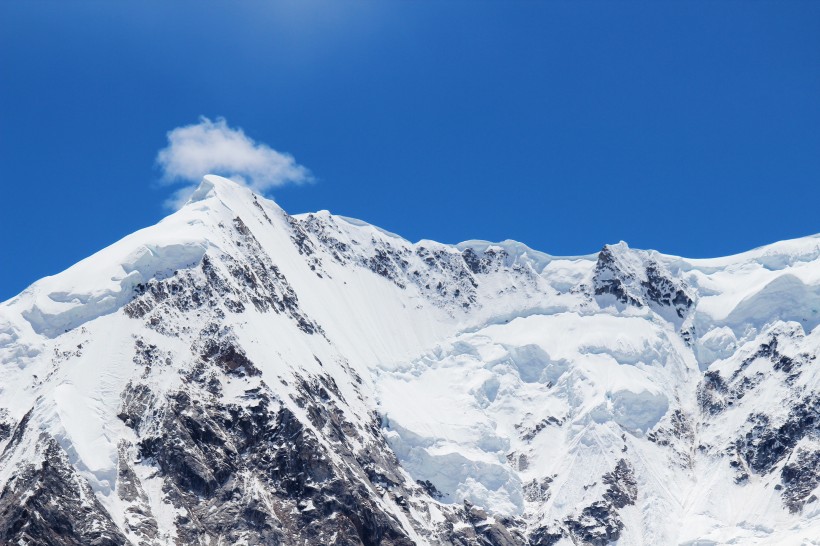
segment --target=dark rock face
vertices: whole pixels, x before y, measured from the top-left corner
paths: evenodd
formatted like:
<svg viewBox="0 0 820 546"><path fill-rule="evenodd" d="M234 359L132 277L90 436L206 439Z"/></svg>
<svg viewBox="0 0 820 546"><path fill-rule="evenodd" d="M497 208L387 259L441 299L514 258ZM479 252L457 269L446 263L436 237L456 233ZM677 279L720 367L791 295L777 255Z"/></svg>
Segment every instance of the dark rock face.
<svg viewBox="0 0 820 546"><path fill-rule="evenodd" d="M647 440L669 449L669 461L683 468L693 468L693 457L691 449L695 442L696 437L693 425L693 416L677 408L669 414L668 419L663 424L647 434Z"/></svg>
<svg viewBox="0 0 820 546"><path fill-rule="evenodd" d="M455 515L461 524L457 527L450 521L443 527L441 537L432 543L439 544L450 544L460 546L484 545L501 546L524 546L528 544L527 540L518 529L522 523L511 518L500 518L490 517L486 511L465 501L463 508L457 511Z"/></svg>
<svg viewBox="0 0 820 546"><path fill-rule="evenodd" d="M810 501L812 492L820 483L820 456L817 447L820 436L820 395L801 380L801 374L816 360L815 356L800 349L806 336L801 325L796 323L777 322L741 349L731 368L732 359L722 365L723 375L716 370L707 371L698 387L697 396L703 420L702 426L709 427L713 419L737 419L737 411L745 422L737 437L720 448L720 455L728 459L727 463L732 470L734 483L743 486L751 483L755 476L764 476L779 473L781 482L774 487L781 494L784 505L790 512L797 513ZM754 410L745 414L745 403L761 394L765 395L768 388L778 389L782 393L777 407L765 408L753 404ZM713 447L701 445L697 448L707 452ZM655 437L650 433L650 439L662 441L661 436Z"/></svg>
<svg viewBox="0 0 820 546"><path fill-rule="evenodd" d="M406 258L411 253L408 251L403 252L386 244L380 244L375 239L371 241L375 247L375 253L362 261L362 265L376 274L388 279L400 288L406 288L406 284L402 281L402 273L410 265Z"/></svg>
<svg viewBox="0 0 820 546"><path fill-rule="evenodd" d="M564 423L564 419L559 419L554 416L550 416L536 423L534 426L527 426L519 424L514 425L514 428L521 434L521 439L529 443L540 433L549 426L554 426L561 427Z"/></svg>
<svg viewBox="0 0 820 546"><path fill-rule="evenodd" d="M158 536L158 526L154 515L151 510L147 496L140 482L128 457L127 446L123 442L119 449L117 493L120 499L128 504L125 510L125 525L128 532L141 538L137 546L149 546L154 538Z"/></svg>
<svg viewBox="0 0 820 546"><path fill-rule="evenodd" d="M518 262L503 248L491 246L480 252L470 247L460 252L443 245L412 245L397 237L378 237L365 230L361 235L367 238L365 243L350 238L350 234L341 229L333 218L322 215L310 214L297 221L303 233L313 238L314 248L320 248L339 263L364 268L385 279L402 289L414 287L431 303L451 313L480 307L477 290L484 276L502 273L509 276L512 280L504 290L514 292L525 286L530 289L534 286L537 275L530 266Z"/></svg>
<svg viewBox="0 0 820 546"><path fill-rule="evenodd" d="M301 330L311 335L318 330L318 326L311 322L301 311L295 291L276 265L272 262L250 230L238 216L233 222L237 238L237 244L242 250L242 255L229 266L230 273L240 284L239 296L247 295L258 310L264 312L270 310L289 316L297 322Z"/></svg>
<svg viewBox="0 0 820 546"><path fill-rule="evenodd" d="M1 443L8 439L11 435L14 428L14 420L9 416L8 411L4 409L0 409L0 443Z"/></svg>
<svg viewBox="0 0 820 546"><path fill-rule="evenodd" d="M10 480L0 494L0 541L4 544L46 544L58 546L121 546L129 543L100 503L84 479L78 476L70 464L66 455L54 439L42 434L38 445L42 453L42 465L29 464L19 469L16 476Z"/></svg>
<svg viewBox="0 0 820 546"><path fill-rule="evenodd" d="M787 385L792 385L799 376L803 367L814 360L816 356L803 353L787 355L782 347L785 339L798 339L804 337L801 329L781 326L777 328L767 336L768 340L760 345L756 350L741 360L733 371L725 377L715 370L706 371L697 389L697 398L701 411L706 415L715 416L736 405L744 398L755 391L769 375L761 371L756 371L753 375L746 371L754 363L762 359L771 364L771 368L778 378ZM758 417L750 416L751 421L756 421Z"/></svg>
<svg viewBox="0 0 820 546"><path fill-rule="evenodd" d="M789 384L798 378L804 365L815 360L817 356L806 353L795 354L790 356L783 353L781 347L783 338L804 338L802 330L780 327L771 333L767 342L761 344L757 351L743 360L741 364L734 372L733 379L741 373L756 360L761 358L770 361L774 370L786 375L785 379Z"/></svg>
<svg viewBox="0 0 820 546"><path fill-rule="evenodd" d="M486 267L481 260L475 251L471 248L467 248L462 252L462 256L466 265L471 272L475 274L486 272Z"/></svg>
<svg viewBox="0 0 820 546"><path fill-rule="evenodd" d="M583 509L579 517L575 519L568 519L564 522L569 532L576 540L582 544L596 546L604 546L618 540L623 529L623 523L609 505L602 501L598 501Z"/></svg>
<svg viewBox="0 0 820 546"><path fill-rule="evenodd" d="M250 304L260 312L273 312L286 315L293 319L302 331L309 334L321 332L321 328L307 317L300 309L296 293L277 266L273 264L245 223L238 217L233 220L233 234L237 256L225 254L214 260L206 254L203 258L198 271L193 269L175 273L171 278L156 280L136 286L136 298L124 307L124 312L132 318L145 319L147 326L166 335L178 336L185 327L173 324L168 320L169 316L179 316L188 312L204 310L222 317L225 312L243 313Z"/></svg>
<svg viewBox="0 0 820 546"><path fill-rule="evenodd" d="M816 497L810 497L811 493L820 483L820 451L811 451L798 449L789 462L782 467L781 474L781 480L784 488L782 494L784 502L791 513L799 513L806 503L815 501Z"/></svg>
<svg viewBox="0 0 820 546"><path fill-rule="evenodd" d="M620 458L613 472L603 475L603 483L609 486L604 495L604 500L608 502L614 507L618 509L634 504L637 498L637 486L632 468L626 460Z"/></svg>
<svg viewBox="0 0 820 546"><path fill-rule="evenodd" d="M668 427L660 427L658 430L650 432L646 437L651 441L659 445L666 446L670 444L672 439L677 439L682 440L687 443L691 443L694 438L694 432L691 422L691 418L685 414L682 410L676 409L670 415Z"/></svg>
<svg viewBox="0 0 820 546"><path fill-rule="evenodd" d="M334 260L342 264L347 264L347 256L350 250L350 246L337 238L339 235L338 229L333 229L335 226L313 214L310 214L300 222L304 232L313 234L316 238L321 246L328 250Z"/></svg>
<svg viewBox="0 0 820 546"><path fill-rule="evenodd" d="M596 296L611 295L620 303L637 307L652 306L656 309L673 311L678 320L684 320L695 303L685 282L675 277L663 266L653 259L637 259L635 264L630 264L621 254L635 252L628 249L619 249L606 245L599 253L593 276L593 291Z"/></svg>
<svg viewBox="0 0 820 546"><path fill-rule="evenodd" d="M417 480L416 482L422 489L425 493L434 498L439 499L443 497L443 494L428 480Z"/></svg>
<svg viewBox="0 0 820 546"><path fill-rule="evenodd" d="M239 346L229 330L220 327L216 324L212 324L199 336L203 340L199 355L203 361L214 363L227 373L240 376L257 376L261 373L250 360Z"/></svg>
<svg viewBox="0 0 820 546"><path fill-rule="evenodd" d="M373 239L371 243L375 248L375 254L359 259L360 265L389 280L403 289L412 284L431 301L442 307L454 306L466 309L476 304L476 289L479 285L465 263L460 254L439 248L430 249L419 246L413 254L408 248L398 247Z"/></svg>
<svg viewBox="0 0 820 546"><path fill-rule="evenodd" d="M640 282L649 301L653 302L660 306L670 307L674 309L679 318L684 318L686 314L693 304L693 300L685 290L685 287L664 275L657 263L650 263L646 268L646 274L647 280Z"/></svg>
<svg viewBox="0 0 820 546"><path fill-rule="evenodd" d="M156 465L165 482L165 494L170 501L189 515L177 517L177 526L185 544L216 538L229 542L250 538L258 544L279 544L324 543L335 534L344 544L411 544L400 525L373 502L373 484L354 453L342 443L336 451L352 468L327 451L312 431L306 428L287 407L272 399L263 387L248 393L245 405L224 404L200 391L180 391L169 397L160 408L130 403L121 415L132 423L145 423L150 418L133 414L137 412L161 415L161 421L143 431L144 424L134 429L142 438L137 448L143 464ZM313 407L314 411L331 421L334 417L323 408ZM372 476L386 476L375 461ZM138 388L130 400L141 400Z"/></svg>
<svg viewBox="0 0 820 546"><path fill-rule="evenodd" d="M583 509L578 517L565 519L564 523L569 534L576 543L587 544L595 546L604 546L619 539L624 526L617 513L618 509L635 503L637 499L637 487L632 468L626 460L620 459L613 471L603 476L603 481L608 487L603 496L603 500L598 501Z"/></svg>
<svg viewBox="0 0 820 546"><path fill-rule="evenodd" d="M479 255L474 249L470 248L465 249L462 253L462 258L471 272L475 274L486 274L499 271L504 267L509 259L509 255L507 251L503 249L497 249L492 247L485 250Z"/></svg>
<svg viewBox="0 0 820 546"><path fill-rule="evenodd" d="M541 503L546 502L550 497L550 487L553 481L553 477L547 477L540 480L534 479L524 485L524 497L527 501Z"/></svg>
<svg viewBox="0 0 820 546"><path fill-rule="evenodd" d="M476 290L478 283L467 267L459 254L438 249L429 249L422 247L416 250L417 256L422 259L426 269L414 270L410 273L417 281L417 285L425 292L442 299L449 297L460 303L461 307L466 308L476 304Z"/></svg>
<svg viewBox="0 0 820 546"><path fill-rule="evenodd" d="M303 257L312 271L320 278L324 278L327 274L323 267L322 261L316 250L317 250L308 233L296 219L289 215L285 214L285 217L291 229L291 239L298 251Z"/></svg>
<svg viewBox="0 0 820 546"><path fill-rule="evenodd" d="M563 538L563 534L558 530L546 527L540 527L530 533L528 545L531 546L552 546Z"/></svg>
<svg viewBox="0 0 820 546"><path fill-rule="evenodd" d="M697 394L697 399L702 412L711 415L716 415L725 409L726 405L725 395L728 391L728 387L718 371L707 371L698 387Z"/></svg>
<svg viewBox="0 0 820 546"><path fill-rule="evenodd" d="M797 442L807 436L816 436L820 430L820 398L815 394L811 394L793 405L785 421L779 425L773 425L768 416L761 414L754 414L749 417L750 429L745 435L737 440L736 445L737 451L751 470L759 474L767 473L793 449Z"/></svg>
<svg viewBox="0 0 820 546"><path fill-rule="evenodd" d="M634 275L621 269L613 254L612 249L608 246L604 246L600 252L595 267L593 282L595 295L612 295L621 303L642 307L643 303L628 290L627 281L635 281Z"/></svg>

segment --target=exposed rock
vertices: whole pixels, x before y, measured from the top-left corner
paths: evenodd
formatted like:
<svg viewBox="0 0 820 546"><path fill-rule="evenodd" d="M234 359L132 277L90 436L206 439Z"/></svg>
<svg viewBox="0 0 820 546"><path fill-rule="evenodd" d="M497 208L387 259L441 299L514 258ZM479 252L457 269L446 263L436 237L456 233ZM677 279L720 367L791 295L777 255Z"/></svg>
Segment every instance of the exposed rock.
<svg viewBox="0 0 820 546"><path fill-rule="evenodd" d="M790 462L783 466L781 473L781 480L784 487L782 495L785 504L792 513L798 513L809 500L810 495L820 484L820 451L810 451L798 449Z"/></svg>
<svg viewBox="0 0 820 546"><path fill-rule="evenodd" d="M99 501L86 481L75 472L62 449L52 438L43 435L38 442L42 460L40 464L29 464L21 467L0 493L0 541L4 544L47 544L57 546L123 546L129 543Z"/></svg>
<svg viewBox="0 0 820 546"><path fill-rule="evenodd" d="M817 435L820 425L820 398L814 393L791 405L789 413L784 422L778 425L773 424L768 416L764 414L754 414L749 417L750 428L745 435L737 440L736 447L738 452L751 470L759 474L765 474L772 470L775 465L784 458L797 443L806 436Z"/></svg>
<svg viewBox="0 0 820 546"><path fill-rule="evenodd" d="M699 385L697 391L697 398L701 411L715 416L726 408L726 394L728 390L726 383L718 371L707 371Z"/></svg>
<svg viewBox="0 0 820 546"><path fill-rule="evenodd" d="M667 268L651 256L643 257L622 243L618 245L605 245L599 253L593 275L593 291L596 296L611 295L621 304L639 307L650 306L665 314L667 310L671 311L681 327L694 303L694 299L686 283L673 275ZM691 337L691 332L686 331Z"/></svg>
<svg viewBox="0 0 820 546"><path fill-rule="evenodd" d="M629 292L628 283L637 281L633 273L621 269L615 258L611 248L608 245L603 247L599 254L595 269L593 281L595 295L610 295L614 296L616 300L623 304L633 305L637 307L642 307L643 303L639 298Z"/></svg>
<svg viewBox="0 0 820 546"><path fill-rule="evenodd" d="M604 475L603 482L608 486L602 501L598 501L583 509L577 518L567 518L564 523L570 535L578 542L595 546L604 546L619 539L624 525L618 514L618 509L635 503L637 496L637 488L632 468L626 460L620 459L612 472Z"/></svg>

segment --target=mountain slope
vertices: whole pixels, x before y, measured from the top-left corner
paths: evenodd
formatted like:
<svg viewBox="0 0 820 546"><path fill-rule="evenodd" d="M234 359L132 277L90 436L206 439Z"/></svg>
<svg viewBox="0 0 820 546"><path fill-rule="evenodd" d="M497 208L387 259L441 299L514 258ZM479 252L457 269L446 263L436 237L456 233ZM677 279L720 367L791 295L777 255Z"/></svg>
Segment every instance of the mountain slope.
<svg viewBox="0 0 820 546"><path fill-rule="evenodd" d="M290 216L273 203L223 178L207 176L184 209L52 277L44 278L0 308L0 541L12 544L726 544L803 544L820 535L818 411L817 310L820 306L820 237L787 241L728 258L694 261L612 244L593 256L558 259L514 243L465 242L454 247L425 240L415 244L357 220L321 213Z"/></svg>

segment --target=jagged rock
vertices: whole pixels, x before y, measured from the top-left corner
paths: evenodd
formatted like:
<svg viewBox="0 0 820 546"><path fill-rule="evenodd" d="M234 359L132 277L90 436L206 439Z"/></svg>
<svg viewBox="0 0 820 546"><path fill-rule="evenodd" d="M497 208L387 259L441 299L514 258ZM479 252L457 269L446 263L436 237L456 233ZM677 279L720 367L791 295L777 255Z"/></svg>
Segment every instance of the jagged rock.
<svg viewBox="0 0 820 546"><path fill-rule="evenodd" d="M785 504L793 514L799 512L807 502L812 502L810 496L820 483L820 451L810 451L799 449L791 462L784 465L781 471L781 479L784 488L782 494Z"/></svg>
<svg viewBox="0 0 820 546"><path fill-rule="evenodd" d="M618 510L628 505L634 504L637 499L637 488L632 468L626 460L620 459L613 471L603 476L603 483L608 486L602 501L598 501L584 508L578 517L564 519L564 524L573 538L581 543L596 546L604 546L619 539L624 528L624 524L618 515Z"/></svg>
<svg viewBox="0 0 820 546"><path fill-rule="evenodd" d="M701 411L706 412L711 415L719 414L726 406L725 395L728 391L726 384L719 372L712 370L705 373L701 382L698 386L697 397Z"/></svg>
<svg viewBox="0 0 820 546"><path fill-rule="evenodd" d="M46 544L58 546L125 546L128 542L85 480L76 473L65 454L54 439L42 434L38 443L42 459L39 464L28 464L21 467L0 493L0 540L5 544Z"/></svg>
<svg viewBox="0 0 820 546"><path fill-rule="evenodd" d="M670 273L668 269L652 257L643 257L623 244L615 245L605 245L599 253L593 275L593 291L596 296L611 295L621 304L639 307L652 306L660 310L671 310L675 318L681 321L686 318L694 304L694 300L686 283Z"/></svg>
<svg viewBox="0 0 820 546"><path fill-rule="evenodd" d="M779 425L774 425L766 414L752 414L749 418L750 428L743 437L739 438L736 444L737 450L751 469L757 473L762 474L771 471L776 464L785 457L796 444L803 438L810 435L816 435L820 429L820 398L814 393L793 404L784 422Z"/></svg>

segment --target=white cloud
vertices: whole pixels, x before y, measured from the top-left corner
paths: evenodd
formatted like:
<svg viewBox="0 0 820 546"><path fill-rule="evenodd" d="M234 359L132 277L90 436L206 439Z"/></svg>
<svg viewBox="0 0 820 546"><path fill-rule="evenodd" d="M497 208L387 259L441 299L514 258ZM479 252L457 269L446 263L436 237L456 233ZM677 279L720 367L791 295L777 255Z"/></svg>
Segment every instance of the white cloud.
<svg viewBox="0 0 820 546"><path fill-rule="evenodd" d="M165 204L176 209L185 202L195 186L205 174L218 174L247 185L256 191L263 192L288 183L302 184L313 180L309 170L296 162L290 154L279 152L262 143L258 143L249 137L239 128L230 128L224 118L219 118L214 121L202 116L198 123L175 128L167 133L168 146L159 151L156 160L162 171L162 181L167 184L186 183L186 186L176 191Z"/></svg>

